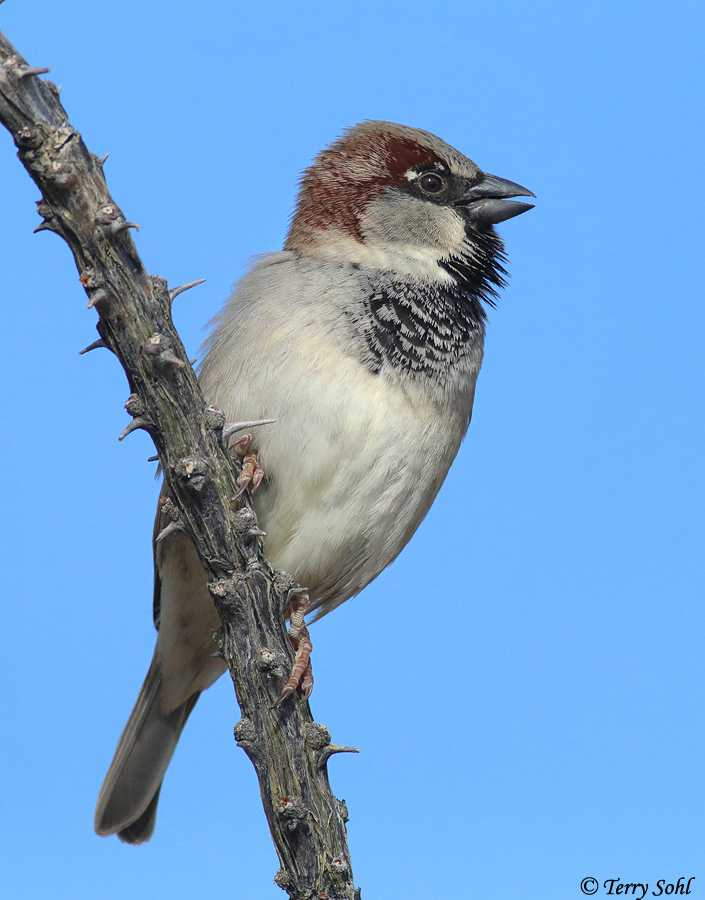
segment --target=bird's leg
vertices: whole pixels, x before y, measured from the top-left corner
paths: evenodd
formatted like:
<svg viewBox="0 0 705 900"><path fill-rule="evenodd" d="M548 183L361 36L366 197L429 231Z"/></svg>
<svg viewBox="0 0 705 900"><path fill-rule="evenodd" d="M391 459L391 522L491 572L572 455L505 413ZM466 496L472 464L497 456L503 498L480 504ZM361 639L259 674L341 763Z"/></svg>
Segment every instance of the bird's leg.
<svg viewBox="0 0 705 900"><path fill-rule="evenodd" d="M239 490L237 494L238 498L248 487L253 494L263 480L264 470L259 466L256 452L250 452L251 445L253 440L252 434L248 433L234 443L230 449L230 454L242 460L242 471L238 478L237 483Z"/></svg>
<svg viewBox="0 0 705 900"><path fill-rule="evenodd" d="M296 688L300 685L306 700L310 696L314 684L310 658L312 647L310 636L305 622L304 616L309 604L309 595L304 589L296 592L289 602L288 611L288 616L290 623L288 634L293 647L297 651L290 676L284 688L275 705L279 704L293 693Z"/></svg>
<svg viewBox="0 0 705 900"><path fill-rule="evenodd" d="M304 588L294 592L287 606L287 617L290 623L288 634L296 655L289 679L275 705L279 705L285 699L300 685L306 700L310 696L314 683L310 658L312 645L304 617L309 604L309 594ZM249 433L234 442L230 449L231 455L242 460L242 470L237 482L239 490L237 497L249 488L253 494L264 477L264 470L259 466L256 452L250 452L253 439Z"/></svg>

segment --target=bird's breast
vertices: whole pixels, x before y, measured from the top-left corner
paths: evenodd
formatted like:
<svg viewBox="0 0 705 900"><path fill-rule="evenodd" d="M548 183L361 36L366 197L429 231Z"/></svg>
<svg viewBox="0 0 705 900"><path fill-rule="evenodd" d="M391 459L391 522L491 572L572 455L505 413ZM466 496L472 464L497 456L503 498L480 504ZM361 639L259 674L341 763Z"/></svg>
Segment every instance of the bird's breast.
<svg viewBox="0 0 705 900"><path fill-rule="evenodd" d="M272 564L289 572L326 611L358 592L398 555L429 509L458 450L469 421L481 347L475 347L475 360L459 372L454 382L441 387L433 378L413 378L402 368L386 365L371 368L351 310L359 306L359 283L353 278L341 285L334 269L307 269L297 260L278 267L274 261L252 281L242 283L222 317L200 376L208 400L223 408L231 420L275 418L275 424L258 428L253 442L266 478L253 500L265 538L265 551Z"/></svg>
<svg viewBox="0 0 705 900"><path fill-rule="evenodd" d="M436 495L455 456L467 426L471 397L459 395L455 410L418 390L381 376L374 376L355 359L340 359L293 376L283 405L270 414L277 424L262 429L257 439L259 458L267 477L267 486L255 500L261 527L267 532L265 551L274 565L291 573L297 581L310 589L312 600L331 607L358 592L395 558L421 522Z"/></svg>

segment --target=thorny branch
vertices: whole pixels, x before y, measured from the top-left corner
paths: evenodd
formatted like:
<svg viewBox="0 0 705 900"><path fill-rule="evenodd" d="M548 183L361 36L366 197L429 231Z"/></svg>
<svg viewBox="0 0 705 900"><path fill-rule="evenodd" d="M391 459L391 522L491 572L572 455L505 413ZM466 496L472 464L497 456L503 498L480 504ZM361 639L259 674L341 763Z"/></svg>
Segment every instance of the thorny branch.
<svg viewBox="0 0 705 900"><path fill-rule="evenodd" d="M285 573L273 571L262 554L261 532L246 495L238 499L237 469L227 453L223 436L233 432L221 411L207 405L170 316L173 297L199 281L169 290L164 279L146 274L129 231L137 225L128 221L108 192L101 159L89 151L68 120L55 85L38 77L49 69L30 67L0 32L0 121L13 134L20 160L42 193L37 209L44 220L37 230L52 230L66 241L72 252L91 308L97 309L100 339L85 350L105 347L114 353L125 370L131 393L125 407L133 419L120 437L144 428L154 440L171 499L163 504L169 529L189 533L209 578L209 588L221 618L218 650L229 665L241 714L234 736L256 768L265 812L282 866L274 879L295 900L351 900L356 897L346 839L346 808L331 794L326 765L331 754L349 749L332 744L327 727L314 723L309 706L299 689L275 706L295 657L285 626L285 609L296 608L301 589Z"/></svg>

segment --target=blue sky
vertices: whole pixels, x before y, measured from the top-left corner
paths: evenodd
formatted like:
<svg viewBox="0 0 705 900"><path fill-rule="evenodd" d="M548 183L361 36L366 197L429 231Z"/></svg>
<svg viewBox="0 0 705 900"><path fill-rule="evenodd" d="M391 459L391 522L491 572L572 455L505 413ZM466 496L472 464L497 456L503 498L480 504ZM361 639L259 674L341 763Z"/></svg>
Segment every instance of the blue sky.
<svg viewBox="0 0 705 900"><path fill-rule="evenodd" d="M345 127L368 117L392 120L434 131L489 171L528 186L538 195L536 209L499 227L510 252L511 284L492 313L471 430L436 504L404 554L363 593L314 627L314 717L361 755L334 757L329 768L333 790L348 802L354 871L365 900L394 897L579 898L582 878L611 879L652 884L692 877L703 887L702 369L703 7L694 3L477 2L233 3L129 0L116 4L8 0L0 6L0 26L32 65L50 66L73 124L106 163L109 187L128 217L142 227L135 241L148 269L175 284L205 277L208 282L176 300L175 319L191 355L249 256L281 247L301 168ZM0 136L0 258L4 324L2 335L5 617L0 644L2 896L36 900L227 896L284 897L270 882L277 868L249 762L231 738L238 711L225 678L198 703L168 774L153 842L136 849L92 834L92 812L98 788L152 655L150 530L156 497L150 440L140 432L119 445L126 379L109 353L76 354L96 336L68 249L52 234L33 235L37 194L4 132Z"/></svg>

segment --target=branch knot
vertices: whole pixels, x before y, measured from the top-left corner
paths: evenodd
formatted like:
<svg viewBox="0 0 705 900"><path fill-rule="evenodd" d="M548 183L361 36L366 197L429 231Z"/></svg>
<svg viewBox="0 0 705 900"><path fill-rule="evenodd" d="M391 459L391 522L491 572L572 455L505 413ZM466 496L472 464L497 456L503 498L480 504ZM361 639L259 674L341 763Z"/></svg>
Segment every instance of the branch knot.
<svg viewBox="0 0 705 900"><path fill-rule="evenodd" d="M204 416L206 428L215 432L222 431L225 424L226 418L225 414L222 410L215 406L208 406L205 410Z"/></svg>
<svg viewBox="0 0 705 900"><path fill-rule="evenodd" d="M249 507L243 507L234 514L232 518L232 524L234 533L244 541L251 553L253 545L261 538L267 534L259 528L255 512Z"/></svg>
<svg viewBox="0 0 705 900"><path fill-rule="evenodd" d="M305 727L305 737L306 743L312 750L319 750L331 743L331 734L328 728L324 725L317 723L308 723Z"/></svg>
<svg viewBox="0 0 705 900"><path fill-rule="evenodd" d="M21 151L32 150L38 149L43 144L43 136L36 130L29 127L24 127L17 133L16 144Z"/></svg>
<svg viewBox="0 0 705 900"><path fill-rule="evenodd" d="M178 358L174 352L172 344L168 337L159 333L155 333L146 341L142 345L143 349L155 368L160 369L173 366L182 368L186 365L184 361Z"/></svg>
<svg viewBox="0 0 705 900"><path fill-rule="evenodd" d="M218 609L227 609L231 615L240 613L246 600L247 586L244 576L236 574L230 577L225 577L208 583L207 587Z"/></svg>
<svg viewBox="0 0 705 900"><path fill-rule="evenodd" d="M124 405L124 407L128 413L130 415L134 417L143 415L146 410L145 404L139 395L135 393L131 393Z"/></svg>
<svg viewBox="0 0 705 900"><path fill-rule="evenodd" d="M282 652L269 648L264 648L259 651L257 658L257 665L261 672L274 672L278 674L286 670L288 660Z"/></svg>
<svg viewBox="0 0 705 900"><path fill-rule="evenodd" d="M234 736L238 746L243 746L243 744L250 744L256 741L257 735L256 729L254 724L248 717L242 717L235 726L234 731Z"/></svg>
<svg viewBox="0 0 705 900"><path fill-rule="evenodd" d="M283 823L286 829L292 832L306 826L307 822L310 817L310 812L304 804L301 799L296 797L282 796L275 807L275 812Z"/></svg>
<svg viewBox="0 0 705 900"><path fill-rule="evenodd" d="M210 477L209 467L207 463L203 458L195 456L192 456L181 459L174 468L175 473L186 487L195 492L201 492Z"/></svg>

